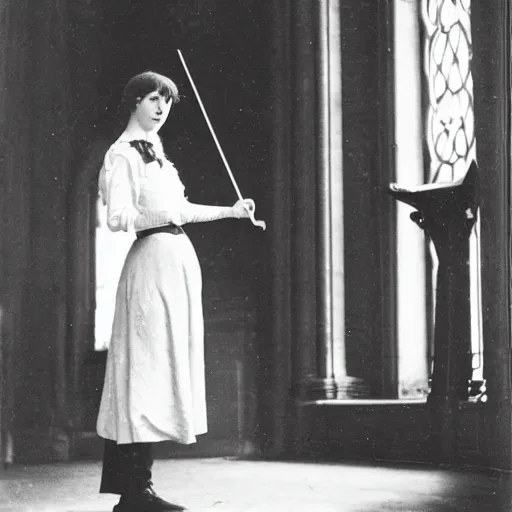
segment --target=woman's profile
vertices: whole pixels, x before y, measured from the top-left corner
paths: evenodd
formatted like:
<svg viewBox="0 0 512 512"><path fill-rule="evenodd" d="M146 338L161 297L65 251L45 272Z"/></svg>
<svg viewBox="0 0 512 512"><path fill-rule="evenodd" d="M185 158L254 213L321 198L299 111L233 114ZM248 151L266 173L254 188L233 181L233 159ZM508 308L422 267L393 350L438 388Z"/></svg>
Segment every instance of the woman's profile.
<svg viewBox="0 0 512 512"><path fill-rule="evenodd" d="M123 100L129 119L124 131L107 152L99 179L100 194L106 206L108 228L113 231L135 231L136 238L128 253L119 280L103 390L97 422L97 433L106 440L100 492L120 495L119 503L114 507L114 512L156 512L174 510L185 510L183 506L167 502L154 492L152 482L152 443L170 440L181 444L190 444L207 431L205 392L201 271L195 251L182 226L189 223L204 222L227 218L247 218L254 209L253 200L239 200L234 206L211 206L190 203L185 196L184 187L173 164L166 157L158 133L168 116L171 107L179 101L178 89L171 79L153 72L145 72L131 79L124 89Z"/></svg>

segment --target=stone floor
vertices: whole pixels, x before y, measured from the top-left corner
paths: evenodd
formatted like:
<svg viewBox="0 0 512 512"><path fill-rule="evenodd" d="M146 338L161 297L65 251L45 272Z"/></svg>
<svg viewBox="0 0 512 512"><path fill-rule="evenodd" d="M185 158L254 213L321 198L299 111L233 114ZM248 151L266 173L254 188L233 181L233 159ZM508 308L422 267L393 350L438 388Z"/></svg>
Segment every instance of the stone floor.
<svg viewBox="0 0 512 512"><path fill-rule="evenodd" d="M452 471L425 467L385 466L373 466L362 463L338 464L287 462L260 462L218 458L212 459L157 460L154 469L155 487L160 494L168 499L187 505L190 511L271 512L297 512L306 510L320 512L512 512L511 489L512 476L508 474L487 474L464 471ZM117 501L115 496L98 494L100 462L78 462L67 464L15 467L0 473L0 512L109 512Z"/></svg>

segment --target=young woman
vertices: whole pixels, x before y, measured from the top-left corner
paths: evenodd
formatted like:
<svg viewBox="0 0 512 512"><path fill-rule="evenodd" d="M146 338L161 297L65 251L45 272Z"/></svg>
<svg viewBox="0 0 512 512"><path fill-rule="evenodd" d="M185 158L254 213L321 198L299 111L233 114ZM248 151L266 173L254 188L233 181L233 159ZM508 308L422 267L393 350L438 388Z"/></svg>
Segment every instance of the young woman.
<svg viewBox="0 0 512 512"><path fill-rule="evenodd" d="M123 103L130 117L124 131L106 154L99 180L100 194L107 207L107 224L112 231L135 231L137 237L128 254L119 281L103 391L97 423L98 434L106 440L100 492L117 494L121 497L113 512L156 512L185 509L159 497L152 489L152 443L169 440L186 445L195 442L196 436L207 431L205 393L201 272L194 248L181 226L188 223L212 221L227 218L247 218L254 207L253 200L238 201L233 207L224 207L193 204L186 199L183 186L173 165L165 156L158 132L167 119L171 107L179 101L177 86L169 79L154 72L146 72L132 78L124 88Z"/></svg>

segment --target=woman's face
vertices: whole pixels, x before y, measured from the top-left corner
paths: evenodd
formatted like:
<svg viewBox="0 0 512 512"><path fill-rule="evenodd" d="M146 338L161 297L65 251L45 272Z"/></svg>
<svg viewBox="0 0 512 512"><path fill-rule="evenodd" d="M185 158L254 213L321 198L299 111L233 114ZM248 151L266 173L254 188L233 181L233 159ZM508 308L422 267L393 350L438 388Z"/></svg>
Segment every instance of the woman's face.
<svg viewBox="0 0 512 512"><path fill-rule="evenodd" d="M139 101L133 114L142 129L147 132L157 132L166 121L172 104L172 98L167 99L157 91L150 93L140 100Z"/></svg>

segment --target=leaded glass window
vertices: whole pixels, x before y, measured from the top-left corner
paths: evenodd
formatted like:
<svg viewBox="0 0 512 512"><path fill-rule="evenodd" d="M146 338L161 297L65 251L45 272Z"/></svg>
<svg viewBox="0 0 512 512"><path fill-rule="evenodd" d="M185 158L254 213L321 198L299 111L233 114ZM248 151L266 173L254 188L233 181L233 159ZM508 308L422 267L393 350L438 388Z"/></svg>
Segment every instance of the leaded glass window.
<svg viewBox="0 0 512 512"><path fill-rule="evenodd" d="M423 0L423 18L426 35L424 61L429 103L426 132L430 157L430 182L444 181L453 182L463 178L469 163L475 156L475 147L473 81L471 69L472 52L471 43L470 0Z"/></svg>
<svg viewBox="0 0 512 512"><path fill-rule="evenodd" d="M456 182L463 179L472 160L476 159L476 151L472 65L471 12L471 0L422 0L422 16L425 33L424 62L425 81L428 98L426 133L430 161L428 182ZM483 354L481 318L479 221L470 240L471 306L471 314L472 322L471 331L473 358L473 379L483 380ZM436 272L435 251L431 250L434 262L433 272Z"/></svg>

